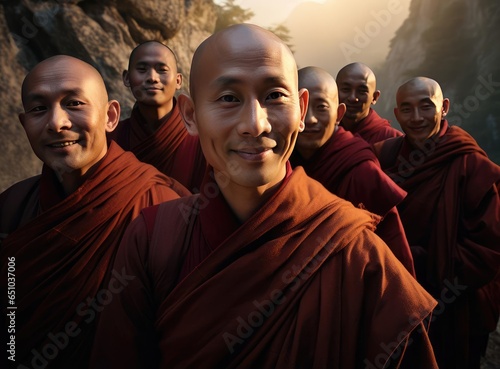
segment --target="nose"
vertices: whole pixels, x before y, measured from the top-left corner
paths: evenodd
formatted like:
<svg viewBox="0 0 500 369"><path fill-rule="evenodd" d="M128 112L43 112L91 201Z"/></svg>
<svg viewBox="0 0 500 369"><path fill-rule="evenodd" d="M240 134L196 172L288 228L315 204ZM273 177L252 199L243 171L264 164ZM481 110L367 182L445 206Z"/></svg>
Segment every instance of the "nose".
<svg viewBox="0 0 500 369"><path fill-rule="evenodd" d="M258 100L253 100L248 102L246 107L242 110L243 115L240 123L238 127L239 133L243 135L249 135L253 137L257 137L265 133L269 133L272 128L268 120L267 110L263 108Z"/></svg>
<svg viewBox="0 0 500 369"><path fill-rule="evenodd" d="M49 120L47 124L49 131L59 132L65 130L71 129L71 122L68 115L67 111L61 106L58 105L51 109L51 112L48 118Z"/></svg>
<svg viewBox="0 0 500 369"><path fill-rule="evenodd" d="M147 81L153 83L159 81L159 76L155 68L149 68L147 74Z"/></svg>
<svg viewBox="0 0 500 369"><path fill-rule="evenodd" d="M410 117L411 121L416 122L420 121L424 118L423 117L420 113L419 108L414 108L412 111L411 115Z"/></svg>
<svg viewBox="0 0 500 369"><path fill-rule="evenodd" d="M357 96L356 97L356 92L354 89L350 91L348 95L348 101L353 102L357 102L359 100Z"/></svg>
<svg viewBox="0 0 500 369"><path fill-rule="evenodd" d="M309 125L313 124L317 124L318 122L317 117L316 119L314 112L313 114L313 110L309 107L307 110L306 115L304 122L305 123Z"/></svg>

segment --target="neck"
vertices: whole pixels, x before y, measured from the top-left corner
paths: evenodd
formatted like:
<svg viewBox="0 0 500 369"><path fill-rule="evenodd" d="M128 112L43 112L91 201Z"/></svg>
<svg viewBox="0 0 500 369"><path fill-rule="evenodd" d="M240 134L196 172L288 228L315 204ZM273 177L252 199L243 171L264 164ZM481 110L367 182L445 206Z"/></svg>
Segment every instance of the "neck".
<svg viewBox="0 0 500 369"><path fill-rule="evenodd" d="M226 177L216 175L216 181L225 199L239 220L242 223L249 219L279 188L282 182L282 180L275 184L270 186L248 187L238 185L233 182L228 183ZM284 167L283 180L287 171Z"/></svg>
<svg viewBox="0 0 500 369"><path fill-rule="evenodd" d="M149 106L141 104L138 104L139 111L145 120L149 129L154 133L161 125L161 120L166 117L166 119L173 109L173 101L171 100L169 104L166 104L160 107L154 106Z"/></svg>

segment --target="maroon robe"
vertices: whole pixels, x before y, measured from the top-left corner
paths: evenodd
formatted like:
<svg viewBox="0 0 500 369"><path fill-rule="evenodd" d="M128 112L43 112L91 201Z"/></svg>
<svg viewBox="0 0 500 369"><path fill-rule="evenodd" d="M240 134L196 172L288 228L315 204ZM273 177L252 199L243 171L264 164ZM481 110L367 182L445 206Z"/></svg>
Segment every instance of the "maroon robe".
<svg viewBox="0 0 500 369"><path fill-rule="evenodd" d="M390 138L402 136L403 134L402 132L394 128L390 125L389 121L379 116L377 112L370 108L370 111L368 115L360 121L356 123L350 131L351 133L356 134L360 136L366 141L371 144ZM342 122L340 125L342 126Z"/></svg>
<svg viewBox="0 0 500 369"><path fill-rule="evenodd" d="M116 141L124 150L131 151L136 155L138 159L154 166L163 173L172 178L176 179L193 193L198 192L206 169L206 162L199 141L198 137L189 135L186 129L176 101L174 98L174 106L171 112L161 119L158 123L158 128L153 134L137 106L133 108L130 118L121 121L115 130L108 135L108 139Z"/></svg>
<svg viewBox="0 0 500 369"><path fill-rule="evenodd" d="M414 147L403 137L388 140L375 145L382 167L409 194L398 207L413 254L418 279L441 303L434 315L435 321L431 325L430 333L441 368L467 369L479 367L478 355L472 358L478 339L496 328L500 304L499 284L500 248L500 167L492 162L471 136L459 127L450 127L444 119L440 132L419 147Z"/></svg>
<svg viewBox="0 0 500 369"><path fill-rule="evenodd" d="M104 311L100 321L93 354L93 368L274 368L380 368L389 360L396 368L406 347L403 367L437 368L422 321L435 306L435 302L397 260L384 243L372 232L375 216L335 196L299 168L287 177L277 192L252 216L241 225L213 181L207 181L200 194L145 209L129 228L116 260L115 267L137 277ZM170 228L178 230L173 238L168 232Z"/></svg>
<svg viewBox="0 0 500 369"><path fill-rule="evenodd" d="M0 232L4 238L0 245L1 275L2 287L7 285L8 260L15 257L15 361L5 361L5 351L1 362L16 368L22 364L26 367L61 368L87 368L96 322L96 316L119 289L124 287L128 281L122 270L110 270L115 253L127 225L137 216L142 208L189 194L187 190L177 182L163 175L150 165L138 161L132 153L124 151L113 142L106 155L101 161L93 174L73 193L65 197L54 172L44 165L41 175L27 180L13 186L0 195ZM5 324L6 311L11 312L6 293L1 295L3 320ZM3 334L8 329L2 324Z"/></svg>
<svg viewBox="0 0 500 369"><path fill-rule="evenodd" d="M414 268L410 248L396 206L406 197L406 192L396 185L381 169L377 158L370 145L362 139L346 131L341 126L336 131L329 140L308 159L303 158L296 148L290 160L293 166L302 166L308 175L321 183L331 192L338 196L351 202L355 206L364 208L383 217L375 232L379 235L408 270L414 275Z"/></svg>

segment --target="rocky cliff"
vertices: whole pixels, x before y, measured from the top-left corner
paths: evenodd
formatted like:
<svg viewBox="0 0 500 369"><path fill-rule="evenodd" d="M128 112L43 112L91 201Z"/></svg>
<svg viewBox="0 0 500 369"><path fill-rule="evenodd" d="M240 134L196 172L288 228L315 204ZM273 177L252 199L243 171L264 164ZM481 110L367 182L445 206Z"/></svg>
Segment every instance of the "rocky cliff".
<svg viewBox="0 0 500 369"><path fill-rule="evenodd" d="M500 2L496 0L444 0L440 1L428 0L411 0L410 14L398 31L391 43L391 48L385 64L378 74L379 85L384 97L377 106L377 110L387 117L393 117L394 98L397 87L408 78L420 75L436 79L441 84L444 94L451 99L451 110L448 117L451 123L461 126L474 136L478 142L495 162L500 163L500 49L497 44L500 37Z"/></svg>
<svg viewBox="0 0 500 369"><path fill-rule="evenodd" d="M0 191L17 181L40 172L41 164L32 153L23 130L17 118L18 113L22 111L20 96L20 87L25 74L39 61L56 54L65 54L78 57L95 65L104 77L111 99L117 99L122 105L122 117L128 116L133 100L131 93L123 85L120 74L127 66L129 53L138 43L150 39L160 40L173 48L178 56L180 71L187 77L192 54L199 44L214 31L216 18L215 7L212 0L109 0L105 1L83 0L51 0L43 1L21 0L2 0L0 4L0 100L0 136L3 140L3 147L0 159Z"/></svg>

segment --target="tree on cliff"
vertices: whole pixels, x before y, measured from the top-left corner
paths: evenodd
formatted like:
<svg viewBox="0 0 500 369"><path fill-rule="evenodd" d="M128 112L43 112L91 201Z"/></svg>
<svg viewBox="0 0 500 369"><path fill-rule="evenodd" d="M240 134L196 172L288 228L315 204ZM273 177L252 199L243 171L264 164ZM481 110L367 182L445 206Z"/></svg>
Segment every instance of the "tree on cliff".
<svg viewBox="0 0 500 369"><path fill-rule="evenodd" d="M235 0L227 0L221 5L216 5L217 13L217 19L215 28L214 32L225 28L234 24L243 23L247 21L253 17L254 13L250 10L241 8L239 5L235 4Z"/></svg>

